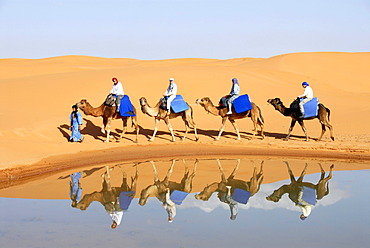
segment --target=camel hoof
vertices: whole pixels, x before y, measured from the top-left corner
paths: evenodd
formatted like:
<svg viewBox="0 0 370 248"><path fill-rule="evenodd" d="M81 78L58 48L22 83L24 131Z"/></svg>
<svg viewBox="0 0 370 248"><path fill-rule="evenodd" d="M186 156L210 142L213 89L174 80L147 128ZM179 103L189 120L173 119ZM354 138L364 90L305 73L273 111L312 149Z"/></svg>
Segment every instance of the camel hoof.
<svg viewBox="0 0 370 248"><path fill-rule="evenodd" d="M289 139L290 138L285 138L284 141L288 141Z"/></svg>
<svg viewBox="0 0 370 248"><path fill-rule="evenodd" d="M239 138L235 139L237 140L241 140L240 136Z"/></svg>
<svg viewBox="0 0 370 248"><path fill-rule="evenodd" d="M147 140L150 142L151 142L155 141L152 139Z"/></svg>
<svg viewBox="0 0 370 248"><path fill-rule="evenodd" d="M176 139L172 139L174 140L171 140L171 142L176 142Z"/></svg>
<svg viewBox="0 0 370 248"><path fill-rule="evenodd" d="M195 141L198 142L199 140L199 138L196 138Z"/></svg>

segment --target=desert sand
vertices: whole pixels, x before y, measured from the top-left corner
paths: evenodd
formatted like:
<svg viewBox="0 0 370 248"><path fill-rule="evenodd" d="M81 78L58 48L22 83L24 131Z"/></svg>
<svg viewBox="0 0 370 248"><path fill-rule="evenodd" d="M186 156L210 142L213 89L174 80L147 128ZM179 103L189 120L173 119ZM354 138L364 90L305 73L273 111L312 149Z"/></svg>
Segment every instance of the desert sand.
<svg viewBox="0 0 370 248"><path fill-rule="evenodd" d="M177 59L153 61L117 58L106 58L79 56L68 56L39 59L1 59L0 90L0 163L1 175L3 179L13 175L19 176L28 171L29 175L42 172L42 168L48 171L81 166L94 163L106 163L123 160L135 160L140 158L202 155L250 155L257 154L278 156L334 158L370 161L370 132L369 128L370 96L370 53L320 53L286 54L269 58L242 58L225 60L207 59ZM112 87L111 77L117 77L122 83L125 91L138 111L138 121L141 127L138 145L133 142L135 136L132 127L120 142L104 143L104 136L100 131L102 119L83 115L85 126L82 132L85 138L84 143L68 143L69 132L68 128L71 106L82 99L86 99L94 106L100 106ZM148 141L154 127L154 120L140 111L139 98L145 96L151 105L155 105L167 87L169 77L174 77L179 88L178 92L193 108L195 121L198 127L200 140L195 143L193 132L189 133L188 139L171 143L169 133L164 123L160 123L158 135L153 143ZM196 99L207 96L217 103L221 96L229 94L233 77L238 78L242 94L249 94L253 102L260 106L265 122L265 140L258 135L252 139L252 123L249 118L237 121L243 139L238 141L231 124L227 123L225 131L220 141L214 141L221 123L221 118L206 113L204 109L195 103ZM300 125L296 126L289 141L283 141L289 128L291 119L282 115L266 102L269 98L279 97L287 107L296 96L303 93L302 81L307 81L312 87L320 102L331 110L331 123L334 128L335 141L331 141L327 131L321 142L315 141L321 131L321 126L317 119L305 122L311 140L306 143ZM178 137L185 129L181 118L170 121ZM112 135L117 136L122 129L122 122L117 120L112 122Z"/></svg>

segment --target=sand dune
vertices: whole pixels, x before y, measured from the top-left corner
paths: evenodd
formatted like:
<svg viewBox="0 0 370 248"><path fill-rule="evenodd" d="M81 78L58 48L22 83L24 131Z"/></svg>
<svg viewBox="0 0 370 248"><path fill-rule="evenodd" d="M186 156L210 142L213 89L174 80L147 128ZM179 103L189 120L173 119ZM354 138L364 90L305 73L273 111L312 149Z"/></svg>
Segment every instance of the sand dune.
<svg viewBox="0 0 370 248"><path fill-rule="evenodd" d="M132 142L134 136L131 128L126 138L119 143L106 144L102 142L103 136L100 132L101 119L84 116L86 125L84 132L85 142L81 144L72 144L67 142L69 117L72 105L82 99L87 99L94 107L101 104L111 88L111 77L117 77L123 84L125 93L129 95L134 105L139 109L138 99L144 95L151 104L155 104L167 87L169 77L174 77L179 87L179 92L194 109L195 120L200 130L200 144L214 144L277 148L337 150L341 152L356 152L369 155L370 145L369 115L370 109L370 72L368 68L370 61L370 53L299 53L282 55L264 59L258 58L242 58L225 60L205 59L179 59L148 61L143 60L78 56L69 56L41 59L1 59L0 90L0 168L32 163L49 156L116 147L135 146L139 149L150 149L151 144L146 140L152 131L154 123L153 119L141 113L137 114L139 122L143 129L137 145ZM280 97L287 106L303 90L300 84L303 80L309 82L319 100L332 110L331 121L335 129L336 142L331 142L327 133L322 142L303 142L302 131L298 125L293 132L293 139L288 142L281 141L290 126L290 118L283 116L265 103L268 98ZM262 142L259 136L250 141L252 126L251 120L247 119L237 122L242 133L242 141L236 141L231 124L227 124L226 135L216 144L211 136L216 135L221 121L219 117L209 115L199 106L195 105L195 99L208 95L214 102L230 91L231 81L234 77L238 78L242 93L248 93L256 104L260 106L266 122L265 129L267 136ZM318 137L321 127L317 120L305 122L311 137ZM169 135L166 127L162 122L156 144L169 144ZM173 128L181 132L184 128L181 119L172 121ZM116 129L121 129L121 121L114 121L112 128L113 132L117 133ZM182 143L192 145L194 140L187 140ZM164 146L164 153L168 152L168 146Z"/></svg>

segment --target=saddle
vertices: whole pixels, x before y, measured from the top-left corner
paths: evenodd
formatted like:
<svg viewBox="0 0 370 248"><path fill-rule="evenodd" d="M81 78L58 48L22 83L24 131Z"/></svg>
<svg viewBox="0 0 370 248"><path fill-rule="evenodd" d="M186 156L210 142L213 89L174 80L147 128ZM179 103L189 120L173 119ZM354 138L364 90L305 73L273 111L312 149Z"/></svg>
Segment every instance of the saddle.
<svg viewBox="0 0 370 248"><path fill-rule="evenodd" d="M219 107L217 108L222 109L228 107L228 99L232 96L230 95L225 95L227 96L223 96L219 101Z"/></svg>
<svg viewBox="0 0 370 248"><path fill-rule="evenodd" d="M167 110L167 97L162 97L164 98L160 98L160 103L159 108L163 110Z"/></svg>
<svg viewBox="0 0 370 248"><path fill-rule="evenodd" d="M294 100L290 105L290 109L296 111L298 111L300 114L300 106L299 108L300 99L298 98Z"/></svg>
<svg viewBox="0 0 370 248"><path fill-rule="evenodd" d="M113 95L109 94L106 99L104 103L106 106L111 106L109 107L115 106L116 97Z"/></svg>

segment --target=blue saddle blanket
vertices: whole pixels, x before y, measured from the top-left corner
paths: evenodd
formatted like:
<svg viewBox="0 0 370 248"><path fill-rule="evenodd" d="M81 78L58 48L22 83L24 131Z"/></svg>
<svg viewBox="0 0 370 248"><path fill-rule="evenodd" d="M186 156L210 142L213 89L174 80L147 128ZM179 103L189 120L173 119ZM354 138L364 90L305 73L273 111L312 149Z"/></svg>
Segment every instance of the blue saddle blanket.
<svg viewBox="0 0 370 248"><path fill-rule="evenodd" d="M171 103L171 108L174 113L178 113L189 109L189 107L187 103L186 103L181 95L176 95L176 97Z"/></svg>
<svg viewBox="0 0 370 248"><path fill-rule="evenodd" d="M235 188L235 189L232 195L232 198L239 203L246 204L248 204L247 203L249 199L251 194L250 192L239 188Z"/></svg>
<svg viewBox="0 0 370 248"><path fill-rule="evenodd" d="M316 98L314 98L303 105L304 111L304 118L314 117L318 115L318 107L319 101L318 103L318 98L314 97ZM300 99L301 102L304 99Z"/></svg>
<svg viewBox="0 0 370 248"><path fill-rule="evenodd" d="M302 199L308 203L312 205L315 205L316 203L316 190L311 188L305 187L303 187L303 190Z"/></svg>
<svg viewBox="0 0 370 248"><path fill-rule="evenodd" d="M128 210L129 206L130 206L131 202L133 199L135 192L133 191L128 191L126 192L121 192L119 196L120 209L121 208L123 210Z"/></svg>
<svg viewBox="0 0 370 248"><path fill-rule="evenodd" d="M125 95L124 96L120 102L120 112L119 112L121 116L125 117L129 117L136 116L136 114L134 112L133 106L130 100L129 96Z"/></svg>
<svg viewBox="0 0 370 248"><path fill-rule="evenodd" d="M233 105L236 113L240 113L245 112L252 109L252 104L249 98L248 94L245 94L240 96L233 101Z"/></svg>
<svg viewBox="0 0 370 248"><path fill-rule="evenodd" d="M187 192L176 190L175 190L171 193L170 198L175 204L180 205L181 205L181 204L188 194Z"/></svg>

